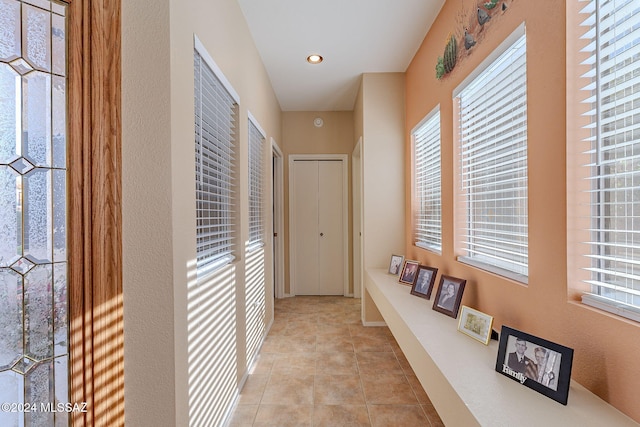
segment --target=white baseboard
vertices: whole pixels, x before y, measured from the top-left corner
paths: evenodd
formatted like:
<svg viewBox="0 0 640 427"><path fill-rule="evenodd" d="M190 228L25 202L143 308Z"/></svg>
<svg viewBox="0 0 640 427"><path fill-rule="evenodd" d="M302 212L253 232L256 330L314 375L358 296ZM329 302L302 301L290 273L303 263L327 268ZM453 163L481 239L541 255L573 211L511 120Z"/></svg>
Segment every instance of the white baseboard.
<svg viewBox="0 0 640 427"><path fill-rule="evenodd" d="M387 326L386 322L382 321L371 322L367 322L363 321L362 324L367 327L376 327Z"/></svg>
<svg viewBox="0 0 640 427"><path fill-rule="evenodd" d="M222 425L224 426L228 426L234 413L237 408L240 396L240 393L248 379L249 373L255 363L257 358L260 354L261 349L268 334L273 324L273 320L265 327L265 332L251 362L248 365L247 369L242 377L238 383L237 390L236 388L234 399L227 412L224 418Z"/></svg>

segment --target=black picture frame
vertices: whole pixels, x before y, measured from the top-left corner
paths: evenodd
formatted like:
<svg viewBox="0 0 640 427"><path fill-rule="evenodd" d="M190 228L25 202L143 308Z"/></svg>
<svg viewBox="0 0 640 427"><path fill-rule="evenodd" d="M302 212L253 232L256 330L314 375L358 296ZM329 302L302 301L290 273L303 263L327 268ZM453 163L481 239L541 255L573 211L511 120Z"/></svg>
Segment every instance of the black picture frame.
<svg viewBox="0 0 640 427"><path fill-rule="evenodd" d="M413 283L417 274L416 274L418 270L419 262L414 260L405 260L402 269L402 271L399 277L399 282L411 286Z"/></svg>
<svg viewBox="0 0 640 427"><path fill-rule="evenodd" d="M496 362L496 371L562 404L567 405L573 357L573 349L515 329L507 326L502 326L499 347ZM516 353L521 353L524 357L520 362Z"/></svg>
<svg viewBox="0 0 640 427"><path fill-rule="evenodd" d="M433 310L440 312L456 319L457 317L464 290L467 280L445 275L441 275L438 290L434 299Z"/></svg>
<svg viewBox="0 0 640 427"><path fill-rule="evenodd" d="M431 295L435 281L438 270L437 268L423 265L419 265L417 273L411 289L411 294L422 298L429 299Z"/></svg>

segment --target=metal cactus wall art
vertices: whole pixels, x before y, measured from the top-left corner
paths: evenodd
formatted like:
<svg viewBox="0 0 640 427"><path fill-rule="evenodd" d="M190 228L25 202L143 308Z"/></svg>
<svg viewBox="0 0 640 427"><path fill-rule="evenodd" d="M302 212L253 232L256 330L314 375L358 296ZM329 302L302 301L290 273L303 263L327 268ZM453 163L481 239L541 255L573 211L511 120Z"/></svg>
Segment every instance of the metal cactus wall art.
<svg viewBox="0 0 640 427"><path fill-rule="evenodd" d="M443 54L437 58L436 71L436 78L441 79L451 73L455 66L468 56L473 47L483 39L485 27L488 28L492 23L493 18L505 13L508 7L514 0L473 0L473 2L465 6L465 0L462 0L462 6L460 10L456 15L455 32L449 34L446 39Z"/></svg>

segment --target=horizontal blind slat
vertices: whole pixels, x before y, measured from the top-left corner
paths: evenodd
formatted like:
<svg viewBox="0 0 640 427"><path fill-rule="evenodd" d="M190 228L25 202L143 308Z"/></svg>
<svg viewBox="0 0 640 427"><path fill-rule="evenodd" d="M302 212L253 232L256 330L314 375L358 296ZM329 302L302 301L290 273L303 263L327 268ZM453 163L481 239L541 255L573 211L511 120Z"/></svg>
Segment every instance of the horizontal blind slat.
<svg viewBox="0 0 640 427"><path fill-rule="evenodd" d="M430 250L440 251L442 243L441 226L441 173L440 140L440 115L439 106L428 115L418 129L413 132L415 172L414 177L414 188L417 199L416 212L414 222L414 241L416 245Z"/></svg>
<svg viewBox="0 0 640 427"><path fill-rule="evenodd" d="M261 243L264 239L264 229L263 214L264 206L263 183L263 164L262 160L263 156L264 136L250 118L249 123L249 244Z"/></svg>
<svg viewBox="0 0 640 427"><path fill-rule="evenodd" d="M640 307L640 112L640 3L634 0L620 1L607 1L593 0L581 9L581 21L582 39L588 42L583 52L589 55L582 63L590 68L580 76L583 96L582 103L592 107L582 116L575 119L590 120L582 128L591 135L576 142L591 145L591 149L584 152L593 160L584 165L588 172L586 193L590 199L591 225L585 230L592 235L584 256L588 259L590 278L584 281L591 286L592 293L603 297L604 305L622 303Z"/></svg>
<svg viewBox="0 0 640 427"><path fill-rule="evenodd" d="M232 261L235 250L235 182L234 177L236 169L235 154L237 103L197 50L194 52L195 122L196 236L197 271L199 275Z"/></svg>
<svg viewBox="0 0 640 427"><path fill-rule="evenodd" d="M459 244L465 253L465 258L526 276L528 272L527 163L527 107L526 84L526 36L523 35L463 89L458 93L457 100L459 112L460 201L466 212L466 224L459 228Z"/></svg>

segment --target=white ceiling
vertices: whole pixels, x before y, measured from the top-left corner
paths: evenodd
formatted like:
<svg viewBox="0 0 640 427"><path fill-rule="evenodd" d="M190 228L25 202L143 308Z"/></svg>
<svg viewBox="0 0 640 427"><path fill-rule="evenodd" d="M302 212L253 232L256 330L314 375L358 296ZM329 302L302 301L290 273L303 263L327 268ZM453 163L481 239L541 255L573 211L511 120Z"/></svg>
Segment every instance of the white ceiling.
<svg viewBox="0 0 640 427"><path fill-rule="evenodd" d="M238 0L267 71L281 107L283 111L332 111L353 110L360 75L365 72L405 72L445 0ZM324 57L324 62L317 66L306 63L306 56L316 52Z"/></svg>

